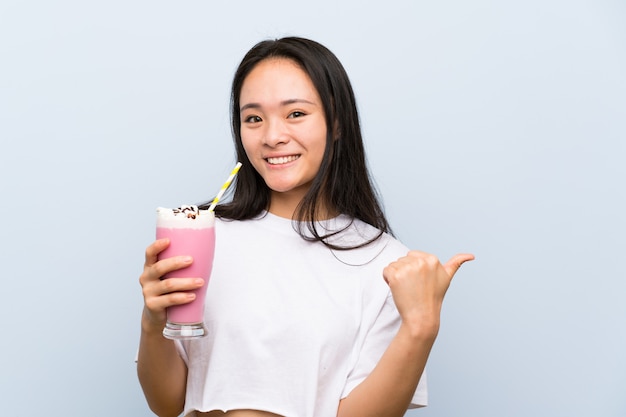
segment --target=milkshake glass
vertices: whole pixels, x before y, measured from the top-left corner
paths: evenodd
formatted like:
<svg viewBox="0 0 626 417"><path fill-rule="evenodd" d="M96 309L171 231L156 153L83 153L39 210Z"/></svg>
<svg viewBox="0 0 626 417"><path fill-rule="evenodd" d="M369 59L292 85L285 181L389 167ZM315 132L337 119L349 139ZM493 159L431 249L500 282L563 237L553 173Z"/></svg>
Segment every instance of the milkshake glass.
<svg viewBox="0 0 626 417"><path fill-rule="evenodd" d="M195 299L189 303L167 307L167 322L162 334L168 339L193 339L205 336L206 332L203 321L205 296L214 258L215 236L215 217L213 212L208 210L200 210L195 206L182 206L176 209L157 207L157 224L156 233L157 239L170 238L170 245L159 254L159 259L163 259L183 255L192 257L194 262L189 266L166 274L162 279L189 278L201 278L205 281L203 286L193 291L196 295Z"/></svg>

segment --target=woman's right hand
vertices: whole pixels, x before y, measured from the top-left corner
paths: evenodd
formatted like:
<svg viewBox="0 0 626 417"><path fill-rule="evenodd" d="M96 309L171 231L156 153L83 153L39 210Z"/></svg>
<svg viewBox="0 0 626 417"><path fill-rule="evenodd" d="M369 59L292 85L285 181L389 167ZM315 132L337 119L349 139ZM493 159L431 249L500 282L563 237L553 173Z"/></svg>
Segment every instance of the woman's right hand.
<svg viewBox="0 0 626 417"><path fill-rule="evenodd" d="M158 254L169 246L169 238L157 240L147 247L145 254L145 262L143 271L139 279L143 294L144 302L143 326L145 330L152 329L160 333L166 322L166 308L170 306L188 303L195 299L195 294L188 291L200 288L204 281L200 278L189 278L161 279L166 273L187 267L194 261L190 256L179 256L158 260Z"/></svg>

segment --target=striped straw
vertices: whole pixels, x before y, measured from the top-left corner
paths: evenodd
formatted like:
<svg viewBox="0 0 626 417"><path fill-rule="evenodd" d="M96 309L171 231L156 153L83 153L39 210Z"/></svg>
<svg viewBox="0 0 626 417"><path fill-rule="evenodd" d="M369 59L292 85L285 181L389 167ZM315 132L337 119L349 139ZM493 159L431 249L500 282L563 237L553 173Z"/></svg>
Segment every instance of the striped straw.
<svg viewBox="0 0 626 417"><path fill-rule="evenodd" d="M218 193L212 202L208 210L212 213L215 207L226 190L230 185L242 165L239 161L231 172L230 175L226 181L222 186Z"/></svg>

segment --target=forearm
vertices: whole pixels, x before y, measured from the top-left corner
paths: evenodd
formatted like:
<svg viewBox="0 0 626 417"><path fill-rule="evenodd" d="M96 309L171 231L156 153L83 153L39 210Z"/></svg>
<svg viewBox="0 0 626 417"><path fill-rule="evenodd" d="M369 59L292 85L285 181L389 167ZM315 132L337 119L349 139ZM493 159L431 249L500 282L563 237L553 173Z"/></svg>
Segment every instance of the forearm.
<svg viewBox="0 0 626 417"><path fill-rule="evenodd" d="M173 341L164 338L161 333L161 329L150 324L144 317L142 321L142 328L137 365L138 377L148 404L151 410L160 417L173 416L178 416L183 410L185 398L187 370L186 365L178 353Z"/></svg>
<svg viewBox="0 0 626 417"><path fill-rule="evenodd" d="M360 384L344 399L340 403L337 417L400 417L405 414L424 370L438 331L438 320L430 324L417 327L412 327L403 323L377 365L368 377Z"/></svg>

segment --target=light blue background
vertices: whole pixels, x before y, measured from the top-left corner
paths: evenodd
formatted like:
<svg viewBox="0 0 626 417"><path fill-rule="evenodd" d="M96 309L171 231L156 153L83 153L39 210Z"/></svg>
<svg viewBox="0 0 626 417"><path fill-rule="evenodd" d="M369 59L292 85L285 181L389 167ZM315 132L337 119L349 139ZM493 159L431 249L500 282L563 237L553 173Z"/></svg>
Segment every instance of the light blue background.
<svg viewBox="0 0 626 417"><path fill-rule="evenodd" d="M626 415L625 189L626 169L626 4L617 0L442 1L434 2L386 1L236 2L190 1L4 1L0 3L0 112L1 318L0 391L2 415L95 416L150 416L136 378L134 361L142 302L138 281L145 247L154 237L154 207L208 199L216 192L234 163L228 121L229 84L235 67L245 51L262 38L299 34L323 42L339 56L352 78L360 106L369 159L396 235L408 245L446 258L458 251L473 251L478 259L462 268L448 294L441 332L428 365L431 406L406 415L427 417L578 416L622 417Z"/></svg>

